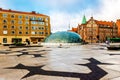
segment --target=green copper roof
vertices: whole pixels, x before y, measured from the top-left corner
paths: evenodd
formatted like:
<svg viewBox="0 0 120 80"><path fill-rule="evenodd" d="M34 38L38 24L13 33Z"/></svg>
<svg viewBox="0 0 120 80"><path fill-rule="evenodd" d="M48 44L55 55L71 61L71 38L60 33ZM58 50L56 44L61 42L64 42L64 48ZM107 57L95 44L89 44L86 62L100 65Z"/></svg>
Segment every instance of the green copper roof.
<svg viewBox="0 0 120 80"><path fill-rule="evenodd" d="M86 18L84 14L82 21L82 24L86 24Z"/></svg>

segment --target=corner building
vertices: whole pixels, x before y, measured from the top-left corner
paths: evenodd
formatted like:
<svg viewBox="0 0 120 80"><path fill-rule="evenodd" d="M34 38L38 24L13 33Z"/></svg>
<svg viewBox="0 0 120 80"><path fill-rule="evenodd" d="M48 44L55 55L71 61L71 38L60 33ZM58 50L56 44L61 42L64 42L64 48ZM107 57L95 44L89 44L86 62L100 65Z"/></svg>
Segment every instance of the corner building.
<svg viewBox="0 0 120 80"><path fill-rule="evenodd" d="M3 44L10 44L14 42L15 40L19 40L18 41L23 43L27 40L28 40L33 44L37 44L38 42L42 42L44 39L45 38L50 35L51 31L50 24L50 17L46 15L37 13L35 11L29 12L16 11L12 10L11 9L7 10L0 8L0 43Z"/></svg>

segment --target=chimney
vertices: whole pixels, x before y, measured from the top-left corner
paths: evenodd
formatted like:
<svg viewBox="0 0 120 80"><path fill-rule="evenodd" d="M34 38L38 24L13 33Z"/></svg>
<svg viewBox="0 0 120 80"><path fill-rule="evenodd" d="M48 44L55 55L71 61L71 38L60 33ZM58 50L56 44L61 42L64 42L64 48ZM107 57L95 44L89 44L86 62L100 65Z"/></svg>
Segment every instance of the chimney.
<svg viewBox="0 0 120 80"><path fill-rule="evenodd" d="M11 11L11 9L8 10Z"/></svg>
<svg viewBox="0 0 120 80"><path fill-rule="evenodd" d="M36 14L36 12L34 11L31 12L34 14Z"/></svg>
<svg viewBox="0 0 120 80"><path fill-rule="evenodd" d="M1 11L3 9L1 8L0 8Z"/></svg>

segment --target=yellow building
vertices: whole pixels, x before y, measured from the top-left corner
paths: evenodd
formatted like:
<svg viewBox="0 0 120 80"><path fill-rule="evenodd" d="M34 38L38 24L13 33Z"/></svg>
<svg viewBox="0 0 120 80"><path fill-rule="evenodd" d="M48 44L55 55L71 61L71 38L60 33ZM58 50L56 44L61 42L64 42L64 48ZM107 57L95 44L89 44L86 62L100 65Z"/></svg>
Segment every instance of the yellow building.
<svg viewBox="0 0 120 80"><path fill-rule="evenodd" d="M35 11L29 12L16 11L12 10L11 9L7 10L0 8L0 43L3 44L10 44L14 42L16 40L23 43L27 40L28 40L32 43L35 44L39 42L42 42L46 36L49 36L51 32L50 23L50 17L46 15L37 13Z"/></svg>

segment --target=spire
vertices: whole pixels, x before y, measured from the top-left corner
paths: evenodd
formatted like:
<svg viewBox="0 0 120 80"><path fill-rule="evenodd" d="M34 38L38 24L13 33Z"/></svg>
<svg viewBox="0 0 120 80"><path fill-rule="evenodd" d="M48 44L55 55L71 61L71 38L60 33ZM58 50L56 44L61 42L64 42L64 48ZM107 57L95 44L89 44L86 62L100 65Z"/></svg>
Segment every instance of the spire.
<svg viewBox="0 0 120 80"><path fill-rule="evenodd" d="M82 21L82 24L86 24L86 18L84 14Z"/></svg>

